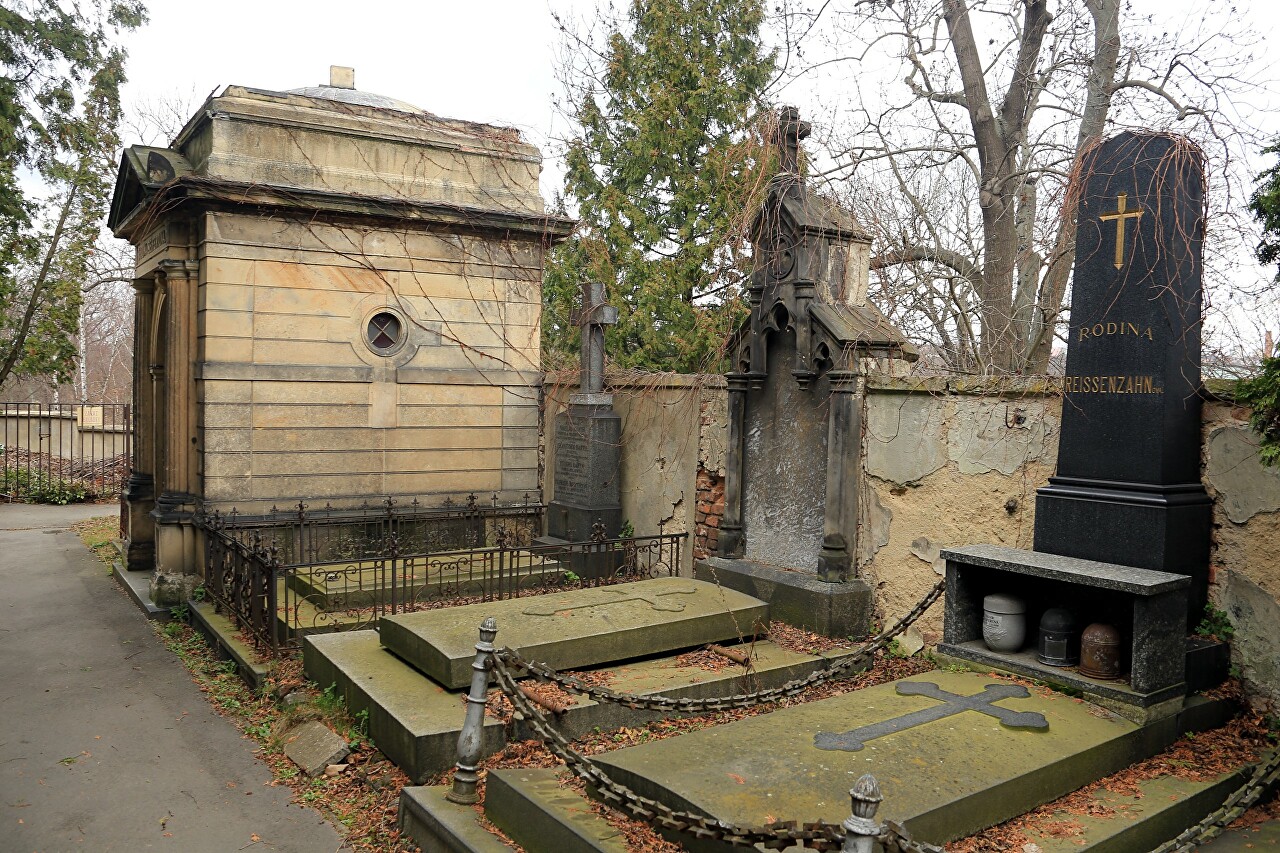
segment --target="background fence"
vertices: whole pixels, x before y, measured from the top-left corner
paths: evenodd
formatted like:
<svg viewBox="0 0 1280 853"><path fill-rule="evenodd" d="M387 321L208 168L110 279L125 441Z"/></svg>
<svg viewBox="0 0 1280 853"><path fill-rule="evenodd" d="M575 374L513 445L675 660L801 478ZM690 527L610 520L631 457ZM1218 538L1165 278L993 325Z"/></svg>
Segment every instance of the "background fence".
<svg viewBox="0 0 1280 853"><path fill-rule="evenodd" d="M0 493L9 501L32 497L58 502L120 494L129 475L131 452L131 412L129 404L79 404L0 403L0 443L3 447Z"/></svg>

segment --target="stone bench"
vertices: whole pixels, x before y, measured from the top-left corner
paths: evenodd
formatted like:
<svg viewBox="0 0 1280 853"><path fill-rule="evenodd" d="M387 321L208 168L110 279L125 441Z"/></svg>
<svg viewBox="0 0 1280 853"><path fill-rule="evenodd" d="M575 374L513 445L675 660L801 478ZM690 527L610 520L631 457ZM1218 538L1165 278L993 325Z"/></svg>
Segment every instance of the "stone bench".
<svg viewBox="0 0 1280 853"><path fill-rule="evenodd" d="M1126 705L1146 708L1180 698L1185 692L1187 598L1190 584L1189 576L999 546L981 545L942 550L947 582L944 640L938 649L943 654L1067 686ZM1050 607L1067 607L1075 616L1081 629L1093 622L1109 623L1118 629L1128 650L1129 670L1128 683L1088 678L1072 667L1055 667L1040 663L1036 657L1040 617ZM1027 602L1027 639L1022 650L1010 653L990 651L982 640L983 597L997 592L1015 595Z"/></svg>

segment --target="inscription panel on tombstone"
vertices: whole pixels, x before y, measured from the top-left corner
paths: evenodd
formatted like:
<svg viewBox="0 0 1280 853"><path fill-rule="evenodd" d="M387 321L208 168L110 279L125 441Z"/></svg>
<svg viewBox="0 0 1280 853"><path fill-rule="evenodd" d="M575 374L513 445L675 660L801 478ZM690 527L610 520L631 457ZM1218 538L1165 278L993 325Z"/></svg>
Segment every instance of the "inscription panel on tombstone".
<svg viewBox="0 0 1280 853"><path fill-rule="evenodd" d="M1087 179L1080 203L1064 396L1059 476L1153 484L1196 482L1198 473L1203 176L1200 153L1185 142L1164 135L1123 133L1099 146L1085 164Z"/></svg>
<svg viewBox="0 0 1280 853"><path fill-rule="evenodd" d="M587 481L590 457L589 446L580 436L571 434L556 442L556 449L554 483L554 493L556 501L584 506L589 499Z"/></svg>

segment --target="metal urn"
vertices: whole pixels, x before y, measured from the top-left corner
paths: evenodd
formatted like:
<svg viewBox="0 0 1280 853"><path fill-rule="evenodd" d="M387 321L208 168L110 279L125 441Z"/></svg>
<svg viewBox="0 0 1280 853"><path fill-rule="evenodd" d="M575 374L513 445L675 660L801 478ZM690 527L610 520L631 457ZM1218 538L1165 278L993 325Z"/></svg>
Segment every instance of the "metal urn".
<svg viewBox="0 0 1280 853"><path fill-rule="evenodd" d="M1026 607L1025 602L1014 596L1003 594L993 594L983 597L983 639L989 650L1000 652L1016 652L1022 648L1026 634Z"/></svg>
<svg viewBox="0 0 1280 853"><path fill-rule="evenodd" d="M1080 661L1079 636L1076 620L1071 612L1064 608L1050 608L1044 612L1039 625L1038 661L1051 666L1064 667L1076 665Z"/></svg>
<svg viewBox="0 0 1280 853"><path fill-rule="evenodd" d="M1081 674L1094 678L1106 680L1118 679L1122 673L1123 661L1123 650L1120 633L1114 626L1102 623L1094 623L1085 628L1081 640L1081 659L1080 670Z"/></svg>

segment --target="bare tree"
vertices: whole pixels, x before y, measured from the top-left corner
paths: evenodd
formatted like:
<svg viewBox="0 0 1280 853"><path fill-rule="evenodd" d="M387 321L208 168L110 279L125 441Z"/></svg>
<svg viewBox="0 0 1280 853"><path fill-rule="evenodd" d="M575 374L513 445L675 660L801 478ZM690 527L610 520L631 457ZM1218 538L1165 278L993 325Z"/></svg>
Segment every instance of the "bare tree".
<svg viewBox="0 0 1280 853"><path fill-rule="evenodd" d="M827 176L836 182L854 177L860 194L874 198L878 205L859 204L877 238L872 265L883 295L895 294L899 314L910 314L954 369L986 372L1043 372L1049 364L1054 334L1061 321L1075 248L1075 200L1070 188L1088 148L1123 126L1170 130L1189 135L1207 149L1221 181L1229 160L1250 142L1232 103L1246 84L1233 70L1245 66L1245 40L1221 32L1231 13L1225 9L1173 31L1158 32L1152 19L1131 20L1122 0L867 0L851 4L823 3L816 12L791 12L787 31L809 39L827 38L825 66L854 61L859 69L900 62L900 86L879 93L863 91L845 143L834 146ZM1238 186L1219 187L1223 206ZM903 203L886 202L896 193Z"/></svg>

